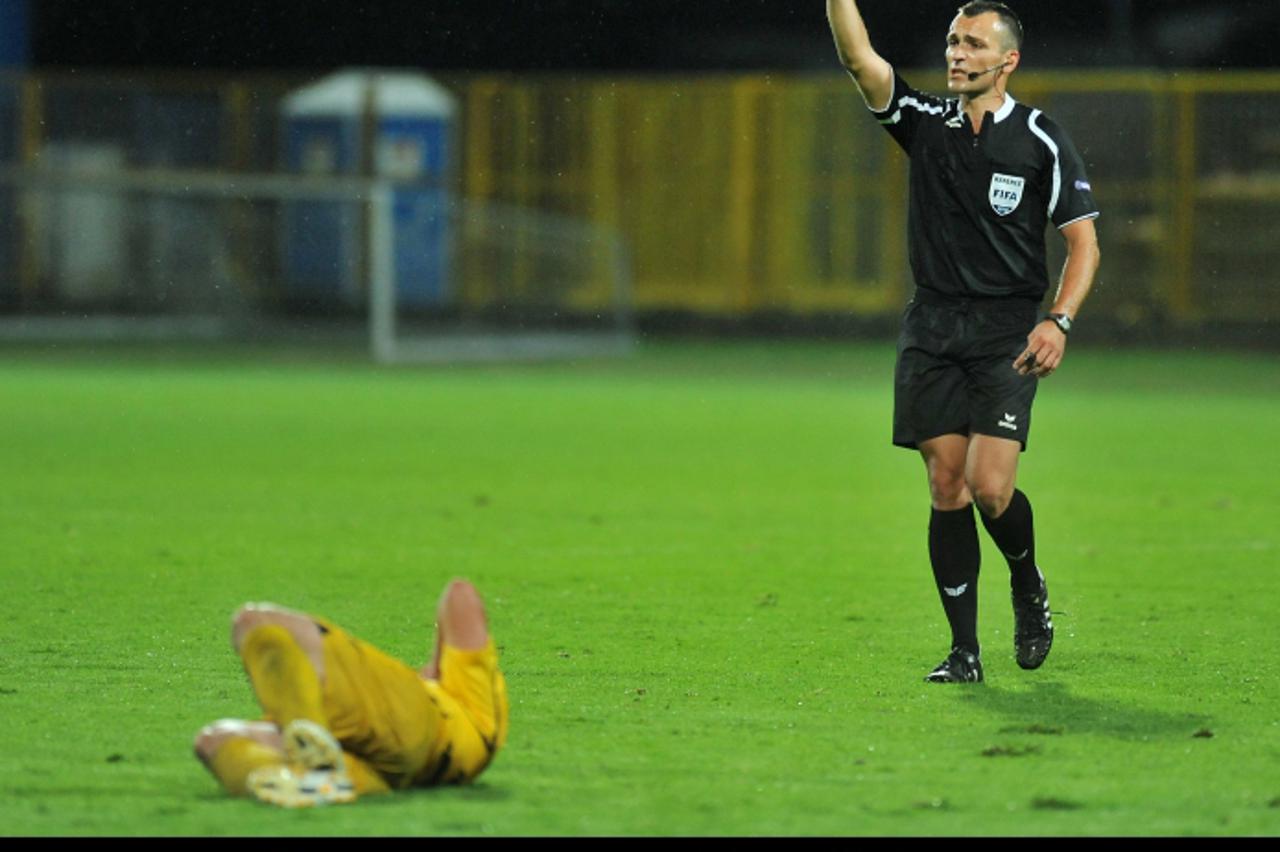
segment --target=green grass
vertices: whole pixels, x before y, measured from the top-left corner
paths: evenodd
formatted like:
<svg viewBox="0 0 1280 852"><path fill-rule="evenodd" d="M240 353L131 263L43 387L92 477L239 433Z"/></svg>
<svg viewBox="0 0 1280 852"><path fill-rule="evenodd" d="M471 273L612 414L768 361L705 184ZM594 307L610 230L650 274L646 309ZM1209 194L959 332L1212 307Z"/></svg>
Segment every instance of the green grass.
<svg viewBox="0 0 1280 852"><path fill-rule="evenodd" d="M920 678L946 651L947 633L926 560L927 492L919 458L888 445L892 351L883 345L653 344L628 361L526 366L376 369L340 352L0 349L0 589L0 832L7 834L735 834L1280 834L1280 675L1275 624L1280 546L1275 429L1280 420L1280 385L1273 357L1093 350L1081 345L1042 388L1020 482L1035 504L1040 559L1050 580L1058 637L1045 668L1026 674L1013 664L1004 562L985 538L980 627L988 682L980 687L936 687ZM471 577L486 595L512 698L510 742L474 787L413 792L317 812L289 813L226 797L189 754L193 732L213 718L255 715L254 699L228 643L229 614L244 600L270 600L323 614L416 665L426 656L436 594L451 575Z"/></svg>

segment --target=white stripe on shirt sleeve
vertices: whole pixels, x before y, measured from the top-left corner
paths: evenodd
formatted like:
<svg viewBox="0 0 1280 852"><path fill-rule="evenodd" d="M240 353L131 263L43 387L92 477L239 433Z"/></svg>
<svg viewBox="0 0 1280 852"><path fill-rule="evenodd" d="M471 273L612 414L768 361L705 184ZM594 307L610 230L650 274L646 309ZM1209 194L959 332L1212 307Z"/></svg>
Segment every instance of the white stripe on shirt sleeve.
<svg viewBox="0 0 1280 852"><path fill-rule="evenodd" d="M1061 230L1070 225L1085 220L1098 218L1101 214L1098 212L1092 212L1075 218L1056 227Z"/></svg>
<svg viewBox="0 0 1280 852"><path fill-rule="evenodd" d="M1057 206L1060 194L1062 178L1058 147L1048 134L1038 126L1037 119L1043 112L1035 108L1028 119L1028 125L1031 131L1045 143L1053 155L1053 177L1051 197L1048 206L1048 214L1051 218Z"/></svg>

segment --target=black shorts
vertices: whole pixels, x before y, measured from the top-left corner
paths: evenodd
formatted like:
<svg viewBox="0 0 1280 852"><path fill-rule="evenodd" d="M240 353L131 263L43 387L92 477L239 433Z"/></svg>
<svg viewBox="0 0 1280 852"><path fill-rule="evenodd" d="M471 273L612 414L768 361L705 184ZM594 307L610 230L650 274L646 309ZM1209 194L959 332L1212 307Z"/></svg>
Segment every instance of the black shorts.
<svg viewBox="0 0 1280 852"><path fill-rule="evenodd" d="M981 434L1017 440L1025 452L1031 423L1031 408L1039 380L1033 375L1021 375L1013 368L1014 359L1026 349L1028 335L1037 321L1038 307L1028 300L969 301L923 298L919 292L904 312L896 365L893 443L901 447L918 448L920 442L946 434Z"/></svg>

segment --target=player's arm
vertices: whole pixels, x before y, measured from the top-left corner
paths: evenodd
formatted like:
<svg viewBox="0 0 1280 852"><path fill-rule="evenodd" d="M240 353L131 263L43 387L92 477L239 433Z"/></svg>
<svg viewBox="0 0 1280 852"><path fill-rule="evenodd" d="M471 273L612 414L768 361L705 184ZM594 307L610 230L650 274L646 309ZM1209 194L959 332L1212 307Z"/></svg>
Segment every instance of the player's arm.
<svg viewBox="0 0 1280 852"><path fill-rule="evenodd" d="M439 666L442 648L441 647L442 637L437 625L436 635L433 653L429 662L419 670L420 677L430 680L440 680L440 674Z"/></svg>
<svg viewBox="0 0 1280 852"><path fill-rule="evenodd" d="M868 106L875 111L883 111L893 95L894 73L891 65L873 49L866 27L854 0L827 0L827 15L840 61L857 84Z"/></svg>
<svg viewBox="0 0 1280 852"><path fill-rule="evenodd" d="M1064 313L1074 320L1080 308L1092 287L1100 262L1101 255L1093 218L1088 218L1070 223L1059 230L1067 244L1067 256L1060 285L1053 304L1051 313ZM1015 367L1022 374L1032 373L1041 377L1047 376L1057 369L1064 355L1066 336L1055 323L1046 320L1037 324L1029 336L1027 349L1015 360Z"/></svg>
<svg viewBox="0 0 1280 852"><path fill-rule="evenodd" d="M442 645L446 644L461 651L481 651L488 645L489 637L482 599L473 585L465 580L455 579L447 585L441 597L437 610L437 628L435 649L431 661L418 672L426 679L439 679Z"/></svg>

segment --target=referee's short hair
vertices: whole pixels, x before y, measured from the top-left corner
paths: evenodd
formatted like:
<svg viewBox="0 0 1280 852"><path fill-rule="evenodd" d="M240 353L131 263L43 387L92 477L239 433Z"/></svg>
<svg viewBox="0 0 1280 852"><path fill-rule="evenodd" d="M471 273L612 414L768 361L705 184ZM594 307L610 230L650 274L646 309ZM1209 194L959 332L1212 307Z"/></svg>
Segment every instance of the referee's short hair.
<svg viewBox="0 0 1280 852"><path fill-rule="evenodd" d="M972 0L959 8L958 12L970 18L989 13L997 14L1012 38L1012 49L1021 50L1024 38L1024 32L1021 22L1013 11L1004 3L991 0Z"/></svg>

